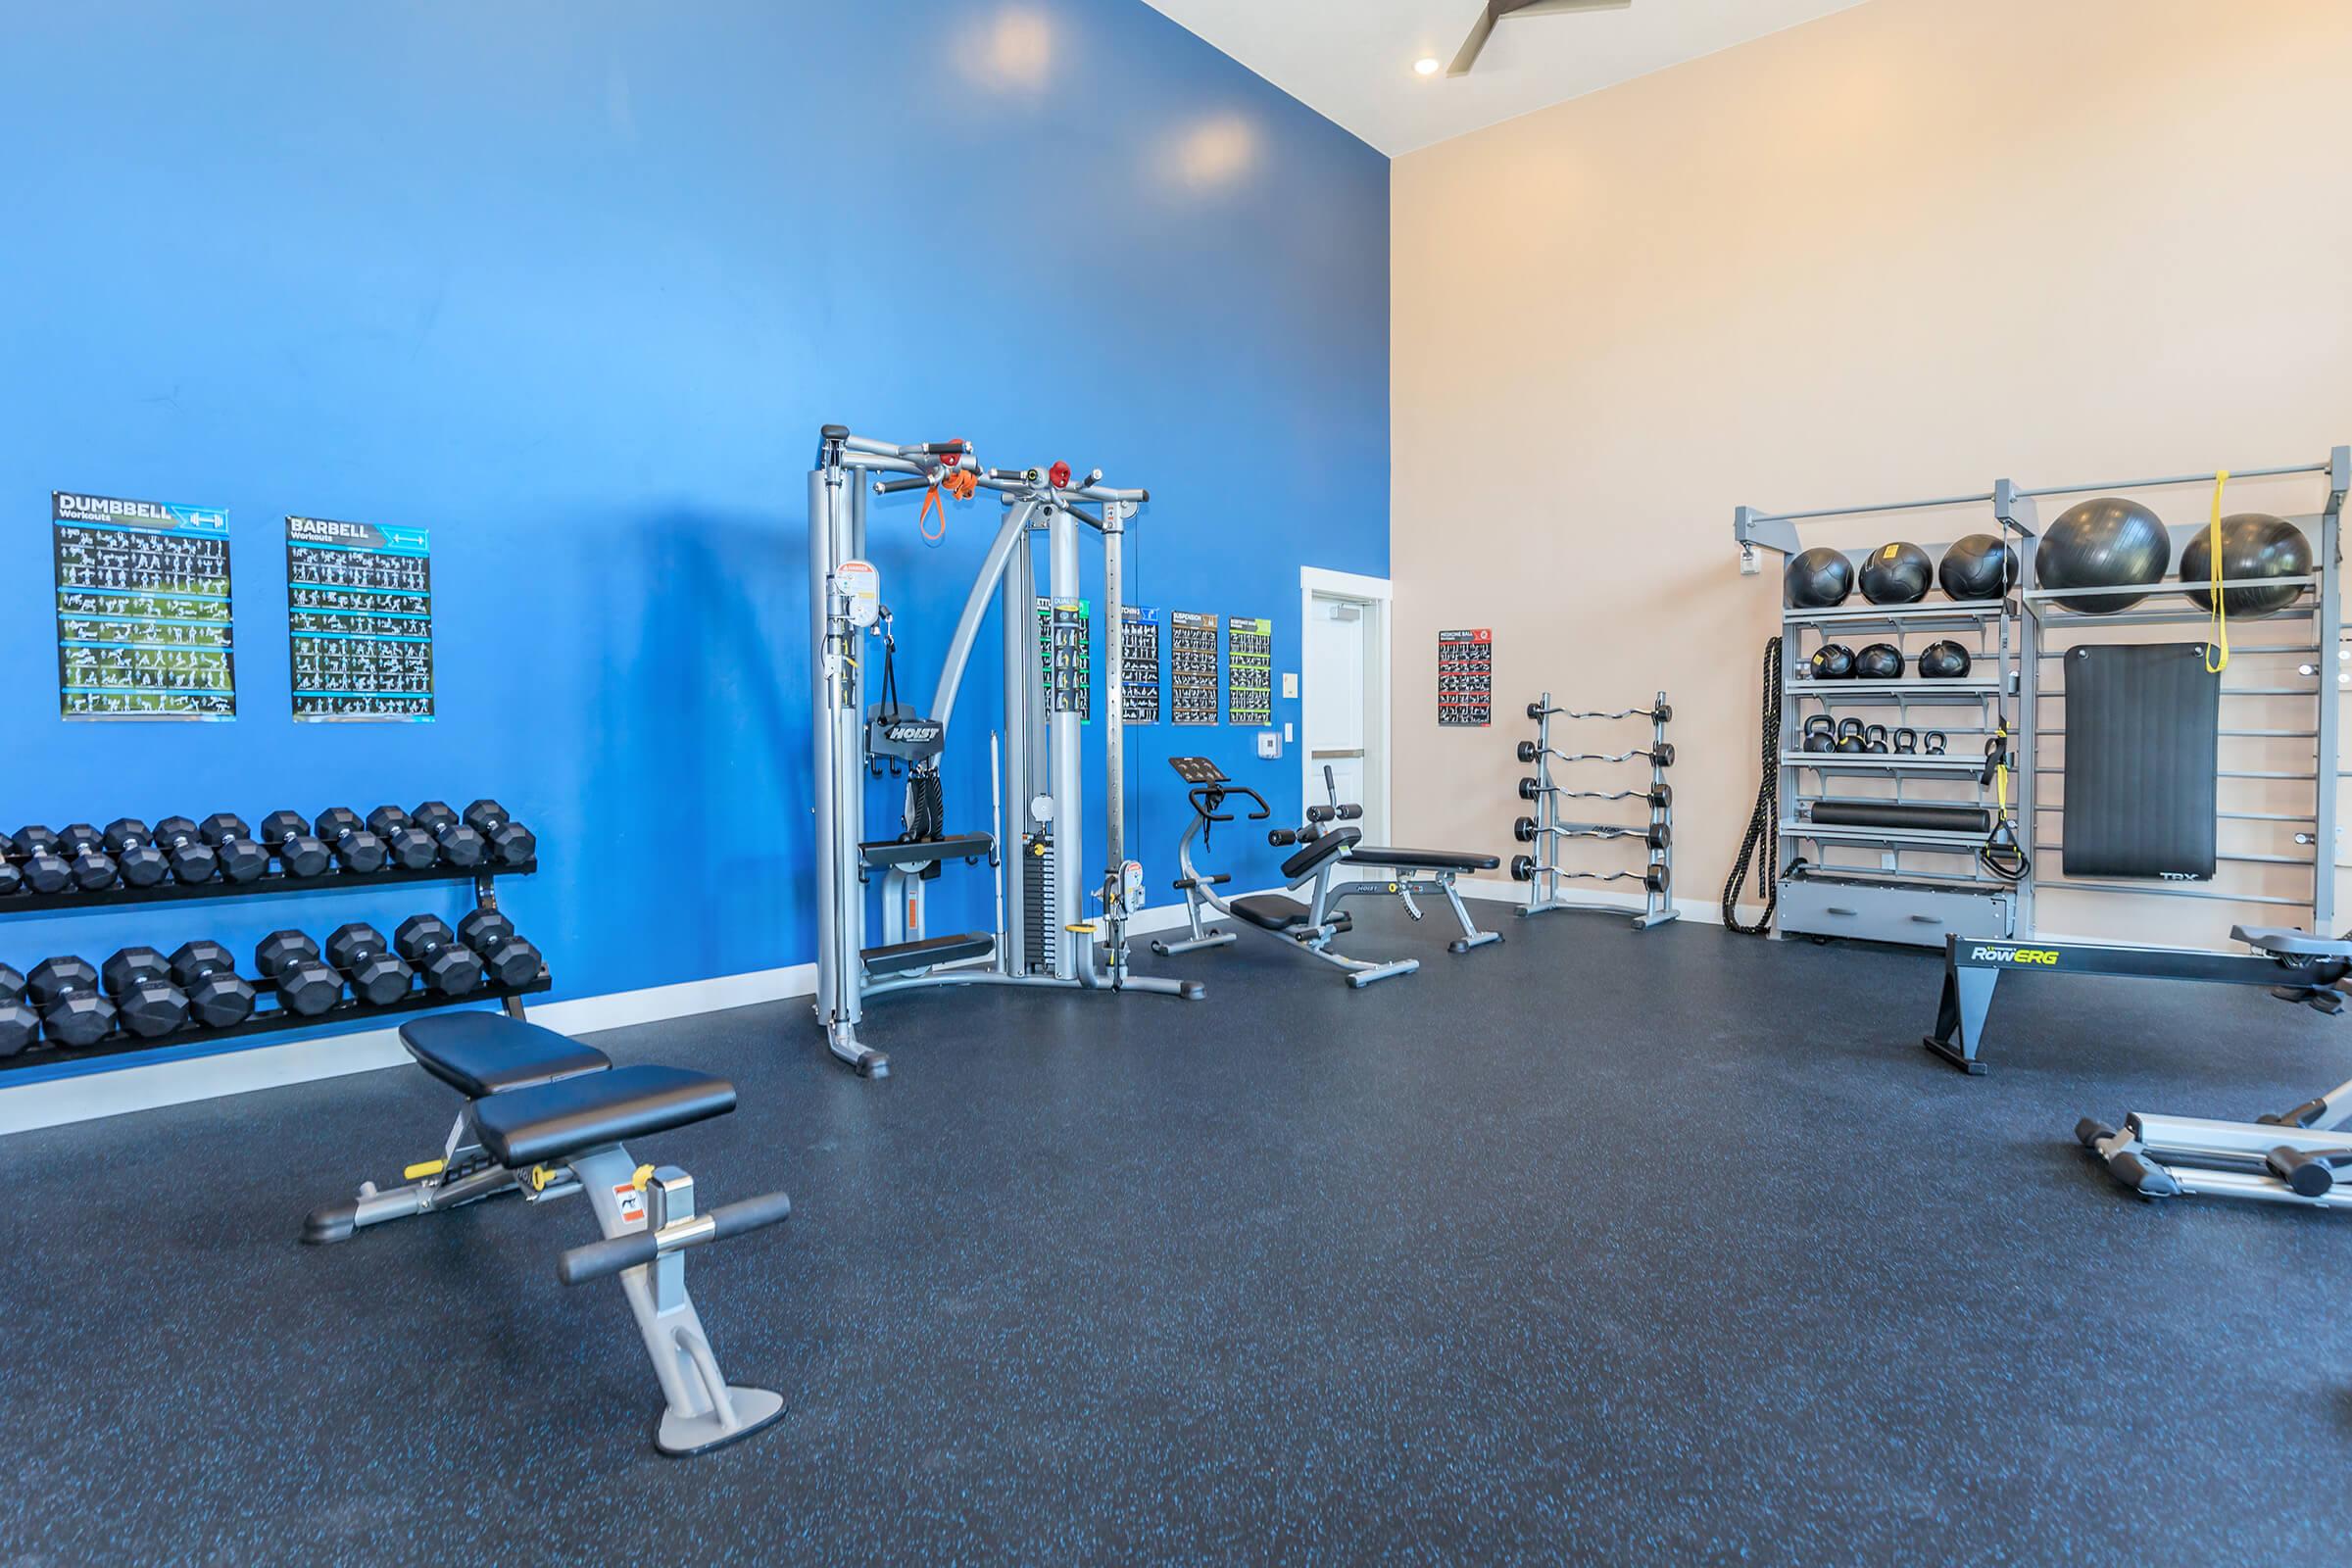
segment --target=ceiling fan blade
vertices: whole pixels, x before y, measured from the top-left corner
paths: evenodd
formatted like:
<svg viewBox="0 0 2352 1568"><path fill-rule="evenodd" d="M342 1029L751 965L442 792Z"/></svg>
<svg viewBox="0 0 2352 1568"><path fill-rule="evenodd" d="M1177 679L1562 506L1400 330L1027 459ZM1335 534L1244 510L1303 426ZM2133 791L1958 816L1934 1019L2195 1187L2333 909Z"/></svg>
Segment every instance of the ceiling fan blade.
<svg viewBox="0 0 2352 1568"><path fill-rule="evenodd" d="M1487 0L1482 13L1446 74L1450 77L1466 75L1473 69L1497 22L1506 17L1530 17L1628 9L1634 0Z"/></svg>

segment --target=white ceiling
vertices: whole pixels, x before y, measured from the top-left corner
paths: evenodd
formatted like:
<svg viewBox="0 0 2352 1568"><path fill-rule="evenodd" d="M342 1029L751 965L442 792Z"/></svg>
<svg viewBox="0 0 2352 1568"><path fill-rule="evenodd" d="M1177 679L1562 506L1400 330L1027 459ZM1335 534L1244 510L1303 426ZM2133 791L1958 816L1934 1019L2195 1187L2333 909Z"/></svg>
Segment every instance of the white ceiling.
<svg viewBox="0 0 2352 1568"><path fill-rule="evenodd" d="M1862 0L1636 0L1631 10L1502 20L1472 75L1418 77L1411 68L1423 56L1450 63L1480 13L1484 0L1147 0L1159 11L1385 153L1401 154L1859 4Z"/></svg>

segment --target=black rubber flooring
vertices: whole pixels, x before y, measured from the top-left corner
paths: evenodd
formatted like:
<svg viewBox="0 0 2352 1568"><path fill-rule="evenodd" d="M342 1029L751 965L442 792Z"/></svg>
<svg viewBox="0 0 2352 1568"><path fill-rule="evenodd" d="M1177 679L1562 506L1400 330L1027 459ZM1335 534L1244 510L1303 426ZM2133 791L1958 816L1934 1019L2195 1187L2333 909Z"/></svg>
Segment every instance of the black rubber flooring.
<svg viewBox="0 0 2352 1568"><path fill-rule="evenodd" d="M556 1251L594 1233L583 1207L499 1201L307 1250L294 1242L305 1209L437 1150L453 1098L419 1071L387 1072L7 1139L0 1153L10 1211L0 1292L9 1304L0 1562L23 1563L1355 1562L2240 1563L2336 1555L2336 1483L2352 1450L2352 1346L2332 1304L2348 1283L2352 1215L2131 1199L2070 1142L2075 1117L2138 1107L2232 1117L2284 1106L2352 1074L2352 1027L2245 990L2035 977L1996 1003L1988 1078L1967 1079L1920 1050L1939 972L1928 955L1748 941L1690 923L1641 935L1605 914L1509 919L1505 946L1451 957L1437 927L1360 911L1359 949L1417 951L1423 972L1357 993L1265 938L1157 965L1211 982L1203 1004L968 990L878 1004L869 1021L897 1075L862 1084L829 1062L800 1002L600 1036L619 1059L666 1059L733 1076L744 1108L633 1151L693 1169L709 1203L781 1185L798 1205L788 1226L693 1253L688 1276L729 1376L788 1394L784 1423L716 1456L663 1461L647 1442L658 1396L616 1285L560 1287Z"/></svg>

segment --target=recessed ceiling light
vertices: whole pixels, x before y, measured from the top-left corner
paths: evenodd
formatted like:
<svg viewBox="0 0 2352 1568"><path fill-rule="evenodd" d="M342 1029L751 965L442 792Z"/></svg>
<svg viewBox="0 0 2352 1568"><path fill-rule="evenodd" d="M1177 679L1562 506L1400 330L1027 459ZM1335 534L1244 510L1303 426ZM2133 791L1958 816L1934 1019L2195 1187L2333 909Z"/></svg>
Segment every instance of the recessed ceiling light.
<svg viewBox="0 0 2352 1568"><path fill-rule="evenodd" d="M1435 75L1442 68L1442 63L1434 57L1424 57L1416 61L1413 69L1417 74L1424 76Z"/></svg>

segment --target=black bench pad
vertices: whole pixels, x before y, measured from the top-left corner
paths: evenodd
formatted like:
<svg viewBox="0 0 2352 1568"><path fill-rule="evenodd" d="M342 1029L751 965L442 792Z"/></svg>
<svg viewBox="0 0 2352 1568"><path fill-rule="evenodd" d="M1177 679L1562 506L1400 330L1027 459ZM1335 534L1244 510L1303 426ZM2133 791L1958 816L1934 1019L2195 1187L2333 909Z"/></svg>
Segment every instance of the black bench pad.
<svg viewBox="0 0 2352 1568"><path fill-rule="evenodd" d="M467 1110L482 1147L505 1167L521 1168L723 1114L735 1108L736 1091L730 1082L708 1074L662 1065L637 1064L520 1089L475 1102Z"/></svg>
<svg viewBox="0 0 2352 1568"><path fill-rule="evenodd" d="M1495 869L1500 863L1496 856L1452 851L1362 846L1350 850L1348 860L1350 865L1410 870L1479 871Z"/></svg>
<svg viewBox="0 0 2352 1568"><path fill-rule="evenodd" d="M473 1100L531 1085L610 1068L612 1062L603 1053L546 1027L488 1011L466 1011L420 1017L402 1024L399 1032L403 1045L427 1072Z"/></svg>
<svg viewBox="0 0 2352 1568"><path fill-rule="evenodd" d="M1352 828L1339 828L1326 832L1284 861L1282 872L1287 881L1295 884L1304 878L1325 860L1360 842L1360 830Z"/></svg>

